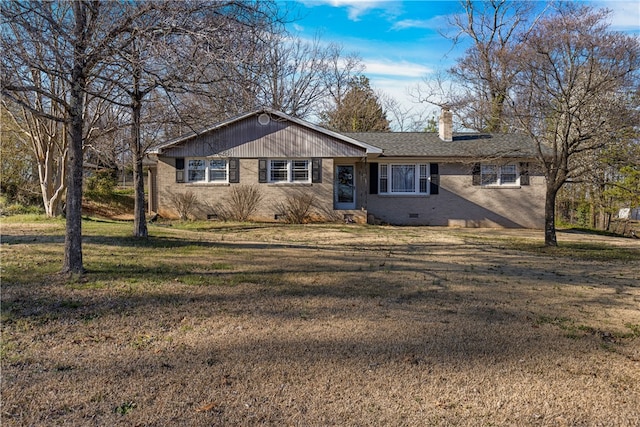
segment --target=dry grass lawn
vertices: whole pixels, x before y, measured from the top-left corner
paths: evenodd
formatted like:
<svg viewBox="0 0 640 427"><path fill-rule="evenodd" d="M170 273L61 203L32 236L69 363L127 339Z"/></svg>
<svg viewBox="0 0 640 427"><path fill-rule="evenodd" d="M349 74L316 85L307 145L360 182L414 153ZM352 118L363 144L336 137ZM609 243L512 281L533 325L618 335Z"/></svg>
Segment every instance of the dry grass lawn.
<svg viewBox="0 0 640 427"><path fill-rule="evenodd" d="M638 240L559 232L560 249L543 249L541 231L323 225L299 226L228 224L151 225L152 238L142 243L130 238L131 224L84 222L84 260L88 273L80 278L61 278L64 224L58 221L2 222L2 425L243 426L264 425L315 426L429 426L539 425L550 426L640 426L640 245Z"/></svg>

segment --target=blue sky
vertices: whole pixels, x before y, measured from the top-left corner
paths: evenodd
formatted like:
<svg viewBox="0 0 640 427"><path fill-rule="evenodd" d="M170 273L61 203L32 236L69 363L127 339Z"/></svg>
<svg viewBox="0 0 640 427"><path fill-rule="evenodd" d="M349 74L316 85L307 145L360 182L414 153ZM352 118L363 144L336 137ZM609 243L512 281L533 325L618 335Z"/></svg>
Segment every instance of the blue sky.
<svg viewBox="0 0 640 427"><path fill-rule="evenodd" d="M449 16L460 11L458 0L442 1L322 0L290 0L287 5L293 8L298 19L289 24L289 29L304 39L312 39L318 35L323 42L339 42L346 52L358 53L366 67L365 74L369 77L374 89L382 91L408 107L413 105L406 89L452 64L454 60L462 54L462 49L452 50L452 43L439 33L446 30ZM599 1L590 3L597 6L613 9L612 28L640 34L640 1ZM545 2L537 2L544 8Z"/></svg>

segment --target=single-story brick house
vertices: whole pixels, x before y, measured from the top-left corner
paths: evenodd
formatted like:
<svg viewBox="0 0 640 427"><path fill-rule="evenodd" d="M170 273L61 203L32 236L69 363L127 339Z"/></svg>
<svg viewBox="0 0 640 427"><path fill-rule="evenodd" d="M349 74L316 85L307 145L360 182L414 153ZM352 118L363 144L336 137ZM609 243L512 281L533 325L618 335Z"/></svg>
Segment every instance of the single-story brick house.
<svg viewBox="0 0 640 427"><path fill-rule="evenodd" d="M452 133L452 112L442 111L439 134L419 132L338 133L274 110L261 109L217 124L202 131L178 138L158 146L151 154L157 160L156 167L150 168L149 209L164 217L177 217L173 201L177 194L191 193L200 202L195 217L215 218L215 204L226 198L234 185L254 185L264 198L252 219L260 221L274 221L280 218L278 207L289 196L296 193L314 194L316 203L315 216L318 220L338 220L405 225L544 228L544 177L534 169L535 146L523 135L503 134Z"/></svg>

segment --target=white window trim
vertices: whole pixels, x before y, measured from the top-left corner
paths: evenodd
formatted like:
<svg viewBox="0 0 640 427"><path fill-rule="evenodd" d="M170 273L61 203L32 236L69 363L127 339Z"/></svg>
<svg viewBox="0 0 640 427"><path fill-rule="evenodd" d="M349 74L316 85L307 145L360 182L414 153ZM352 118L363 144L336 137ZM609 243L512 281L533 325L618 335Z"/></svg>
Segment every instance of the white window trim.
<svg viewBox="0 0 640 427"><path fill-rule="evenodd" d="M193 184L203 184L207 183L214 184L229 184L229 159L225 158L197 158L185 158L185 166L186 180L185 182ZM226 180L216 180L214 181L210 180L210 160L224 160L226 164ZM200 160L204 161L205 167L205 180L196 181L190 180L190 173L189 162L193 160Z"/></svg>
<svg viewBox="0 0 640 427"><path fill-rule="evenodd" d="M428 196L430 193L430 185L431 181L430 170L430 163L420 162L416 163L410 162L386 162L382 163L379 163L380 170L378 175L378 193L382 195L401 196ZM415 191L411 192L394 192L388 190L393 188L392 181L392 165L398 165L405 166L409 165L415 167L414 188ZM421 166L425 167L427 174L426 178L427 178L426 192L420 192ZM383 177L382 170L383 165L387 170L386 177ZM387 184L386 188L383 188L382 179L386 179Z"/></svg>
<svg viewBox="0 0 640 427"><path fill-rule="evenodd" d="M268 183L277 184L307 184L311 183L312 168L312 164L311 159L302 158L298 159L272 158L267 160L267 171ZM272 161L279 161L286 162L287 180L272 180ZM307 167L306 168L307 176L307 180L293 180L293 163L298 161L302 161L306 162Z"/></svg>
<svg viewBox="0 0 640 427"><path fill-rule="evenodd" d="M501 164L481 163L480 181L482 186L490 188L493 187L520 187L520 174L519 167L517 163L510 163L499 165ZM484 166L492 166L496 167L496 171L497 177L496 182L485 184L483 182L483 175L482 171ZM506 166L514 166L515 172L515 177L516 177L514 182L502 183L502 168Z"/></svg>

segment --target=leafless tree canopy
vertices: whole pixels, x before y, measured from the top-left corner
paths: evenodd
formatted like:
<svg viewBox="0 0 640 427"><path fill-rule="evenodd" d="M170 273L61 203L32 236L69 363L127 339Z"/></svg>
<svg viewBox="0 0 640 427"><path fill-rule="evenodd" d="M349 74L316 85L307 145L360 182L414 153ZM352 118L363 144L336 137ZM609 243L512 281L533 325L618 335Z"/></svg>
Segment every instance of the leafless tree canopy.
<svg viewBox="0 0 640 427"><path fill-rule="evenodd" d="M607 11L600 11L576 4L564 4L552 15L542 20L528 38L519 53L520 68L512 98L512 106L521 131L527 132L537 143L540 162L544 168L547 186L545 242L555 246L555 200L558 190L568 181L581 177L593 166L588 160L591 155L604 147L615 145L629 136L638 122L638 98L636 94L639 81L640 59L640 45L638 39L609 30L606 20Z"/></svg>
<svg viewBox="0 0 640 427"><path fill-rule="evenodd" d="M227 72L238 64L250 64L245 54L253 51L244 44L257 40L274 25L276 13L274 3L265 1L241 2L159 1L138 3L95 1L55 2L37 0L2 4L3 29L0 47L3 52L1 82L3 97L22 108L27 115L24 123L34 122L31 139L40 138L39 144L54 144L66 144L66 148L57 151L60 176L66 176L66 189L62 184L56 188L57 194L66 191L67 228L63 272L82 273L81 217L82 181L84 148L89 145L91 134L105 126L103 111L113 112L113 105L130 108L124 115L131 126L130 147L134 155L138 177L141 183L139 163L145 148L142 136L143 102L155 92L165 94L205 91L210 84L228 81ZM144 217L141 203L135 210ZM144 235L147 231L141 228L135 234Z"/></svg>
<svg viewBox="0 0 640 427"><path fill-rule="evenodd" d="M414 89L414 95L419 101L449 108L455 112L463 127L484 132L506 132L513 129L507 100L519 70L517 64L518 54L521 45L526 39L539 16L535 12L536 3L499 0L480 2L465 0L460 1L463 13L452 15L450 26L457 31L453 34L443 34L456 45L464 41L471 40L471 45L446 75L437 76Z"/></svg>

